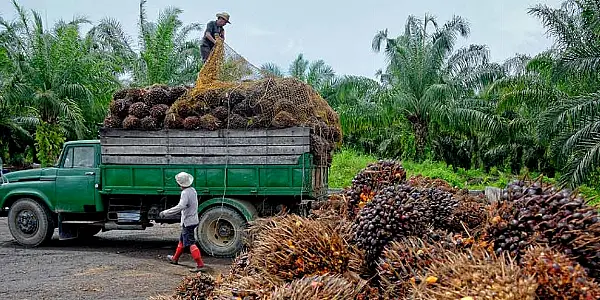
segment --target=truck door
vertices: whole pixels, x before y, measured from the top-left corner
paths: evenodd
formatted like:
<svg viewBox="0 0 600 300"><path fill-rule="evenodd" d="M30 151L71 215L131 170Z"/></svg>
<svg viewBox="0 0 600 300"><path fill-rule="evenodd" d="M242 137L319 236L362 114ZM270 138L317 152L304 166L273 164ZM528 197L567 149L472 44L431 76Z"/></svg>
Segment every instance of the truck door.
<svg viewBox="0 0 600 300"><path fill-rule="evenodd" d="M95 187L98 162L96 160L96 154L94 145L74 145L66 149L66 152L57 173L56 184L57 208L63 212L95 212L96 202L97 192Z"/></svg>

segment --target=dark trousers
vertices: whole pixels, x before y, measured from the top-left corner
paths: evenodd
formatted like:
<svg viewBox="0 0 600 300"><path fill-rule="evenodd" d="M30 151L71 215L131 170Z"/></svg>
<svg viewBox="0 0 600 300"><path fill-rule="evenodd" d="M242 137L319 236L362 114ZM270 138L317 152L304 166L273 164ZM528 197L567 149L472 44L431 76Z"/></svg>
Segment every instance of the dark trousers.
<svg viewBox="0 0 600 300"><path fill-rule="evenodd" d="M206 61L208 58L212 50L212 47L207 45L205 45L203 44L200 49L201 50L201 54L203 63L206 63Z"/></svg>
<svg viewBox="0 0 600 300"><path fill-rule="evenodd" d="M199 224L194 224L196 225L186 226L182 226L182 232L181 230L180 240L186 248L196 243L195 234L194 235L195 230L198 225Z"/></svg>

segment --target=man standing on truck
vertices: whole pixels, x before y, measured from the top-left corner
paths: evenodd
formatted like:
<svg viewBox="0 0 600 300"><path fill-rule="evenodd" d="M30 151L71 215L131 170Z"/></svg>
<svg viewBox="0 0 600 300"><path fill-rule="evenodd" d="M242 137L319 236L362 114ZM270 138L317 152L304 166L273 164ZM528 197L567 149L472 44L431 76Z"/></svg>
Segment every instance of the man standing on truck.
<svg viewBox="0 0 600 300"><path fill-rule="evenodd" d="M178 261L184 250L189 248L192 257L197 264L196 268L189 270L195 272L203 270L204 266L199 249L196 244L194 232L199 223L198 214L198 200L196 190L191 186L194 179L193 176L185 172L181 172L175 176L176 181L182 190L179 203L174 207L160 212L158 217L164 218L181 212L181 222L182 230L177 248L175 254L167 256L168 261L174 264L178 264Z"/></svg>
<svg viewBox="0 0 600 300"><path fill-rule="evenodd" d="M228 13L224 12L216 14L217 20L210 21L207 25L202 42L201 49L201 54L203 62L205 63L216 42L215 38L218 34L224 41L225 37L225 32L224 27L226 24L230 24L229 19L230 17Z"/></svg>

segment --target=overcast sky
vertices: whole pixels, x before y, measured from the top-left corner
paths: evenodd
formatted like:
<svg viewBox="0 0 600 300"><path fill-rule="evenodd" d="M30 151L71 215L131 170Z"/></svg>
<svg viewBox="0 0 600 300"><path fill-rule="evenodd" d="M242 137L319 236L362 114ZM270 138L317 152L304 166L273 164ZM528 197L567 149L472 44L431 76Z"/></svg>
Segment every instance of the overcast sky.
<svg viewBox="0 0 600 300"><path fill-rule="evenodd" d="M328 1L322 0L286 1L265 0L239 1L148 0L146 9L148 18L155 21L160 10L169 5L183 9L182 19L185 23L196 22L204 24L215 18L216 12L225 11L230 12L232 24L227 25L226 42L235 50L257 66L267 62L273 62L285 68L301 52L310 60L321 59L333 67L337 74L349 74L373 77L376 70L382 68L384 63L383 55L373 53L371 49L372 38L379 30L387 29L394 37L402 32L407 16L411 14L421 17L426 13L436 15L441 24L456 14L465 18L471 23L471 37L460 41L460 46L471 44L488 44L493 61L501 61L517 53L532 54L538 53L551 45L539 20L527 13L527 9L541 2L557 8L563 0L422 0L418 1L398 0L374 0L370 6L367 1L345 0ZM106 17L116 18L133 38L137 38L137 22L139 14L139 0L18 0L23 7L39 11L45 23L51 24L60 19L70 20L75 15L84 15L94 22ZM6 19L14 19L15 13L10 0L0 0L0 15Z"/></svg>

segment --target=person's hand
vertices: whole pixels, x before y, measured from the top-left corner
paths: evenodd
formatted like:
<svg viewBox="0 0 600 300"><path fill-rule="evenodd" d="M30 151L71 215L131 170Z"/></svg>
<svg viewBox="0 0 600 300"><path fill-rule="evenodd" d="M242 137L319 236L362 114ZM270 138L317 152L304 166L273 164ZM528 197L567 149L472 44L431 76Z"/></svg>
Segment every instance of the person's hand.
<svg viewBox="0 0 600 300"><path fill-rule="evenodd" d="M160 217L158 218L162 218L160 219L165 218L165 214L164 211L161 211L158 216Z"/></svg>

